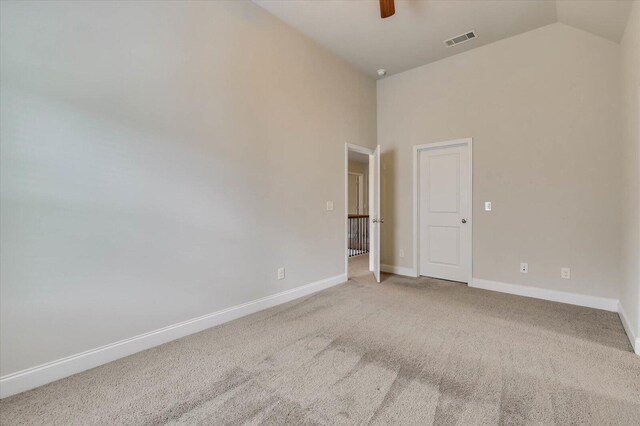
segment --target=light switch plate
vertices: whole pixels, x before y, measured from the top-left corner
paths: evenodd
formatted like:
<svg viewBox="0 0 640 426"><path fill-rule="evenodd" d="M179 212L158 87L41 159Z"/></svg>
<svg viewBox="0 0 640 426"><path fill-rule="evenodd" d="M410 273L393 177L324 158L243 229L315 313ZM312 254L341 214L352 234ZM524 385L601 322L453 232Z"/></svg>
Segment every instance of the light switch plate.
<svg viewBox="0 0 640 426"><path fill-rule="evenodd" d="M326 206L326 210L329 211L333 211L334 209L334 205L333 201L327 201Z"/></svg>
<svg viewBox="0 0 640 426"><path fill-rule="evenodd" d="M491 211L492 209L492 202L488 201L486 202L485 203L485 211Z"/></svg>
<svg viewBox="0 0 640 426"><path fill-rule="evenodd" d="M561 268L561 278L566 279L571 279L571 272L570 268L566 267L562 267L564 268Z"/></svg>
<svg viewBox="0 0 640 426"><path fill-rule="evenodd" d="M280 280L284 279L285 277L285 268L283 267L279 268L278 267L277 274L277 279Z"/></svg>

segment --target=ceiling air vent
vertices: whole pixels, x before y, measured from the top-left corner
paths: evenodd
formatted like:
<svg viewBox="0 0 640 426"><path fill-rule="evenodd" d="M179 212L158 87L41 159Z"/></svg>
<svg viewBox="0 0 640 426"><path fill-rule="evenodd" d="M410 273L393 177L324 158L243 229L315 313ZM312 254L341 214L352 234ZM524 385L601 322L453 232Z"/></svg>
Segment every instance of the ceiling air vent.
<svg viewBox="0 0 640 426"><path fill-rule="evenodd" d="M447 47L451 47L458 44L463 43L472 39L475 39L477 36L475 32L474 31L470 31L452 38L444 41L444 43Z"/></svg>

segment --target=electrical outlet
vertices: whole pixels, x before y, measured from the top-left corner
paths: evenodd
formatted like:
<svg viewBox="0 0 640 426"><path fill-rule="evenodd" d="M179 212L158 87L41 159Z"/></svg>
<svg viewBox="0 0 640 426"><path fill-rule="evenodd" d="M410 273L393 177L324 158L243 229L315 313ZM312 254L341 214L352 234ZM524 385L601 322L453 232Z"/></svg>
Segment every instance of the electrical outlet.
<svg viewBox="0 0 640 426"><path fill-rule="evenodd" d="M285 268L283 267L279 268L278 267L277 274L277 279L280 280L284 279L285 277Z"/></svg>
<svg viewBox="0 0 640 426"><path fill-rule="evenodd" d="M405 254L403 249L400 249L399 252L399 256L400 258L404 258Z"/></svg>
<svg viewBox="0 0 640 426"><path fill-rule="evenodd" d="M570 268L566 267L562 267L561 270L561 278L566 279L571 279L571 272Z"/></svg>
<svg viewBox="0 0 640 426"><path fill-rule="evenodd" d="M486 202L485 203L485 211L491 211L492 209L492 202L488 201Z"/></svg>
<svg viewBox="0 0 640 426"><path fill-rule="evenodd" d="M528 273L528 263L523 263L525 262L521 263L520 264L520 272L525 274Z"/></svg>
<svg viewBox="0 0 640 426"><path fill-rule="evenodd" d="M333 211L334 209L334 205L333 201L327 201L326 204L326 210L329 211Z"/></svg>

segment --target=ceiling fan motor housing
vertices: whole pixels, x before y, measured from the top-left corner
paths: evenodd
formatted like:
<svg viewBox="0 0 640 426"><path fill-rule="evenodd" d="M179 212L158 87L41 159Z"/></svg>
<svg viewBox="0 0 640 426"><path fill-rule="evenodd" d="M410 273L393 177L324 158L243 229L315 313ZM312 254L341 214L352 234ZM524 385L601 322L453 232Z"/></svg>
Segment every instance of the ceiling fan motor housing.
<svg viewBox="0 0 640 426"><path fill-rule="evenodd" d="M381 18L386 18L391 16L395 14L395 11L394 0L379 0L380 6Z"/></svg>

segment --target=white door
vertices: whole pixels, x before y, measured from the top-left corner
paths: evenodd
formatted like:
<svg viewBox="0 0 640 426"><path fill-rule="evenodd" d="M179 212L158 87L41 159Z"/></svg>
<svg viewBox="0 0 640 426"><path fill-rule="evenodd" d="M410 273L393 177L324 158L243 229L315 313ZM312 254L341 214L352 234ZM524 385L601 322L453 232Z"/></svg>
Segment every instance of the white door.
<svg viewBox="0 0 640 426"><path fill-rule="evenodd" d="M470 225L470 185L469 148L467 144L456 146L419 150L418 190L419 198L419 265L420 275L468 283L471 268Z"/></svg>
<svg viewBox="0 0 640 426"><path fill-rule="evenodd" d="M371 268L378 283L380 282L380 225L384 222L380 215L380 146L378 145L375 150L370 162L369 169L369 175L371 192L369 198L370 234L371 254Z"/></svg>

